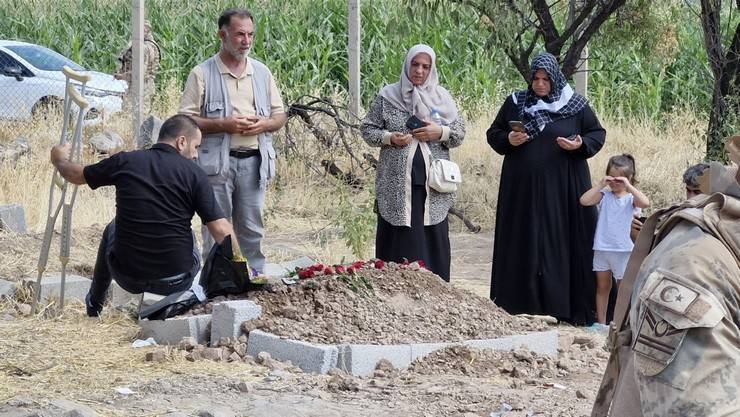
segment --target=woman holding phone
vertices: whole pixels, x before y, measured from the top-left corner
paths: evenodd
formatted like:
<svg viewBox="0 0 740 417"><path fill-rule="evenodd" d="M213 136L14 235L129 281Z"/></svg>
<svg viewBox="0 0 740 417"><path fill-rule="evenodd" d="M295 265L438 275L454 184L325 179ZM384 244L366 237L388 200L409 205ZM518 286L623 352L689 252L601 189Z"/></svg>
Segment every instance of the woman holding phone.
<svg viewBox="0 0 740 417"><path fill-rule="evenodd" d="M398 82L383 87L372 104L362 124L362 137L371 146L380 147L376 181L376 203L378 214L376 241L376 257L386 261L423 261L427 268L449 282L450 276L450 249L447 214L455 199L455 193L440 193L427 186L428 169L433 159L449 159L449 149L461 145L465 134L465 125L449 92L438 84L435 52L428 45L416 45L408 51Z"/></svg>
<svg viewBox="0 0 740 417"><path fill-rule="evenodd" d="M491 298L511 314L527 313L549 315L574 324L591 325L594 321L595 278L591 266L593 238L597 220L595 207L582 207L578 199L592 185L586 160L596 154L604 144L606 133L586 100L569 86L553 54L543 53L532 59L529 88L511 94L505 101L487 132L487 141L496 152L504 156L499 188L494 239Z"/></svg>

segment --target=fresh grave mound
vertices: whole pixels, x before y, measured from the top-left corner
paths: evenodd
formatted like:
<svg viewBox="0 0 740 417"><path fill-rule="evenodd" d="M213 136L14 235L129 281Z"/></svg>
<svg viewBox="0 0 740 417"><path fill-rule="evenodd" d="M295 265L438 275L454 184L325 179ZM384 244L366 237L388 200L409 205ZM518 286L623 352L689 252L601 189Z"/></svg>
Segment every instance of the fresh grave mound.
<svg viewBox="0 0 740 417"><path fill-rule="evenodd" d="M431 272L414 264L404 265L378 262L369 262L342 274L311 276L302 272L304 278L291 285L280 283L265 285L263 290L251 292L245 297L261 305L264 313L261 318L243 323L242 328L245 332L258 329L292 339L327 344L349 343L362 344L390 344L436 342L455 342L473 339L487 339L544 330L548 327L543 321L511 316L488 299L480 297L468 291L455 288ZM215 300L195 307L189 314L209 313L213 303L223 300ZM243 297L230 296L225 299L238 299Z"/></svg>

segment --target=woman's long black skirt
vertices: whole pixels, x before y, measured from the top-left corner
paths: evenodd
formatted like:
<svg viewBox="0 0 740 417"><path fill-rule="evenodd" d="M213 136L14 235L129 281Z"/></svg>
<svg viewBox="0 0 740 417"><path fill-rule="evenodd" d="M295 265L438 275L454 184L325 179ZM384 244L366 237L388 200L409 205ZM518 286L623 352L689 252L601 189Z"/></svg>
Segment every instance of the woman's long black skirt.
<svg viewBox="0 0 740 417"><path fill-rule="evenodd" d="M378 221L376 239L376 258L386 261L401 263L405 260L411 262L422 260L427 268L449 283L450 278L450 262L451 256L448 221L447 217L441 222L435 225L424 226L424 209L426 197L426 178L423 158L418 150L413 161L412 178L411 217L411 227L403 226L394 226L378 215Z"/></svg>

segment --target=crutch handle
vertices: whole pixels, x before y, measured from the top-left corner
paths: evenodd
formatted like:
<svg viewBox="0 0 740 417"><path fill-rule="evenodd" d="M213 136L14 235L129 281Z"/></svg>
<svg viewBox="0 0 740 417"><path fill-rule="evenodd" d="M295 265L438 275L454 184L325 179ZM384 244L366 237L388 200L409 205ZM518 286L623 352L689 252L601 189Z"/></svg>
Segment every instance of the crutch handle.
<svg viewBox="0 0 740 417"><path fill-rule="evenodd" d="M67 88L67 92L69 96L80 108L82 110L90 106L87 100L81 96L74 86L70 84Z"/></svg>
<svg viewBox="0 0 740 417"><path fill-rule="evenodd" d="M69 67L65 65L62 70L66 77L76 80L82 83L86 83L90 81L92 77L90 74L83 74L74 70Z"/></svg>

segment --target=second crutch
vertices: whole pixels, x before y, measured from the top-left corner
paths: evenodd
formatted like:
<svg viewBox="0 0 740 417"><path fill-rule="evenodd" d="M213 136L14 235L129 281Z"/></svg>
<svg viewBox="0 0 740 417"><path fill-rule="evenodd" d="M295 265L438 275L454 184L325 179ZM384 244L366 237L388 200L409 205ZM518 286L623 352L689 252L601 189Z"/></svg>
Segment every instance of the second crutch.
<svg viewBox="0 0 740 417"><path fill-rule="evenodd" d="M67 264L69 260L70 250L72 210L75 200L78 187L63 178L56 168L52 175L49 194L48 216L38 263L38 274L34 289L32 305L32 311L36 314L41 295L41 283L43 274L46 270L50 247L58 214L62 211L62 224L60 248L61 275L59 293L59 312L61 313L64 307L66 271ZM88 74L80 74L65 65L63 72L66 78L66 82L63 115L63 127L59 144L64 145L68 139L71 141L70 160L77 163L81 162L82 136L85 118L89 105L84 96L86 84L92 77ZM55 203L55 189L60 188L59 198ZM73 118L77 119L70 127ZM74 84L72 80L79 82Z"/></svg>

